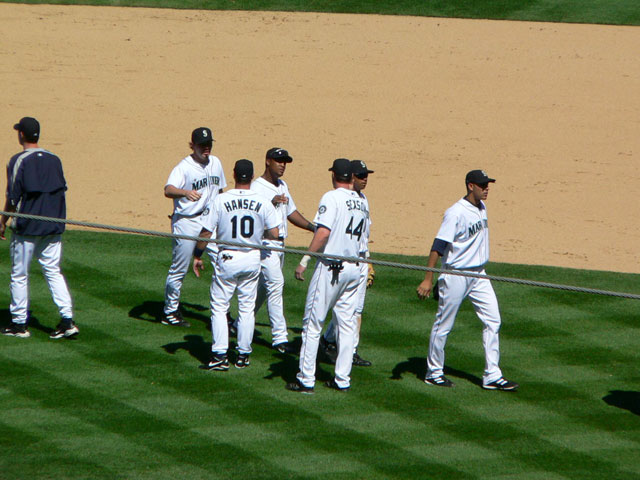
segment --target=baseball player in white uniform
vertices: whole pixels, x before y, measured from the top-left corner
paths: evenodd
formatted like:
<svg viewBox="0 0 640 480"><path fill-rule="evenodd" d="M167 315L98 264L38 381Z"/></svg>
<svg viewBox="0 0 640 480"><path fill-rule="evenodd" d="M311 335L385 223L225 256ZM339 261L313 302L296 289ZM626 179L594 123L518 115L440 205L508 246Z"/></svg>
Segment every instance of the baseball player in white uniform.
<svg viewBox="0 0 640 480"><path fill-rule="evenodd" d="M489 280L487 279L448 274L441 274L438 280L438 307L430 338L425 383L438 386L452 387L454 383L444 376L445 348L447 337L453 327L458 310L463 300L469 296L477 315L484 325L483 334L483 342L485 353L485 367L483 377L483 388L491 390L516 391L519 385L504 378L499 367L499 332L501 321L497 298ZM427 266L434 269L440 256L444 269L485 275L484 265L489 261L489 233L486 207L484 201L488 197L489 183L496 182L481 170L472 170L466 176L466 195L447 210L430 252ZM423 281L417 288L418 298L423 299L430 295L433 284L433 272L427 272Z"/></svg>
<svg viewBox="0 0 640 480"><path fill-rule="evenodd" d="M337 324L337 355L335 367L335 377L324 385L343 392L350 388L350 379L356 323L357 291L361 269L358 264L333 260L324 257L318 259L308 290L303 321L302 342L300 354L299 370L295 382L286 385L287 389L302 393L314 393L316 362L320 337L326 315L332 308L335 312ZM327 192L321 199L315 221L317 228L308 251L351 257L358 257L361 236L368 229L369 213L367 206L358 193L351 189L351 165L348 159L336 159L331 167L334 190ZM297 279L304 280L305 265L298 265L295 274Z"/></svg>
<svg viewBox="0 0 640 480"><path fill-rule="evenodd" d="M210 292L212 336L213 340L211 359L202 368L213 370L228 370L229 330L227 320L227 314L232 296L237 290L238 298L237 347L238 354L235 365L239 369L250 365L251 344L254 331L255 319L254 310L260 271L260 252L255 249L233 246L219 245ZM260 244L264 236L275 240L278 236L279 221L271 201L249 188L253 177L253 164L249 160L243 159L236 162L234 169L235 188L217 196L208 215L202 216L203 229L199 234L203 237L210 237L214 231L217 240L252 245ZM208 242L200 241L195 248L193 269L198 277L203 267L201 256Z"/></svg>
<svg viewBox="0 0 640 480"><path fill-rule="evenodd" d="M264 239L262 245L283 248L288 234L288 221L300 228L313 232L315 228L314 224L308 221L297 209L287 184L281 178L284 174L287 164L294 160L285 149L275 147L268 150L266 154L264 174L251 183L251 189L271 201L276 211L280 224L278 238L274 240ZM261 272L255 311L259 310L266 298L269 317L272 330L272 347L281 353L286 353L288 349L288 336L286 320L284 315L283 300L284 278L282 271L284 260L284 252L268 250L261 250Z"/></svg>
<svg viewBox="0 0 640 480"><path fill-rule="evenodd" d="M353 366L372 366L371 361L365 359L360 356L358 352L362 317L369 278L374 277L369 273L373 271L373 265L366 263L360 263L360 275L357 293L358 300L355 314L357 327L355 333L353 359ZM362 160L352 160L351 165L353 177L353 190L357 192L369 211L368 199L363 192L367 185L368 179L368 175L375 172L369 169ZM332 313L332 319L320 341L321 347L325 350L325 354L332 360L335 361L336 350L336 322L335 313ZM360 237L359 250L358 256L362 258L369 258L370 221L367 228Z"/></svg>
<svg viewBox="0 0 640 480"><path fill-rule="evenodd" d="M171 173L164 188L165 197L173 199L174 210L171 219L172 233L193 236L197 236L203 227L198 218L208 212L214 199L227 185L220 160L211 154L214 139L211 130L206 127L193 129L190 146L194 153L181 160ZM189 323L183 319L179 306L180 296L183 281L188 269L196 242L192 240L173 238L172 263L166 279L163 324L188 327Z"/></svg>

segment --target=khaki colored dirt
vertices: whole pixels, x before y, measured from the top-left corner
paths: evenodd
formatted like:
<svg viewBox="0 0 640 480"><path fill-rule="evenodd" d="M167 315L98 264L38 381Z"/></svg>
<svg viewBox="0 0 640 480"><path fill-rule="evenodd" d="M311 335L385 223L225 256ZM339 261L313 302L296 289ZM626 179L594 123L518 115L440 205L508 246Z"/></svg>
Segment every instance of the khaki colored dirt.
<svg viewBox="0 0 640 480"><path fill-rule="evenodd" d="M230 178L235 159L252 158L261 174L265 150L275 145L287 148L295 158L285 175L301 213L312 219L321 195L331 187L328 168L335 157L360 158L374 170L367 191L372 208L374 251L426 255L446 208L464 194L464 175L469 169L482 168L499 180L491 188L488 203L494 261L640 273L640 161L640 28L628 27L434 19L430 18L284 13L193 11L0 4L0 155L6 160L20 149L12 125L23 115L37 116L43 126L41 146L61 155L69 185L67 214L71 219L167 231L170 201L161 194L170 170L187 152L191 129L210 125L217 140L214 149ZM311 236L293 227L289 245L307 246Z"/></svg>

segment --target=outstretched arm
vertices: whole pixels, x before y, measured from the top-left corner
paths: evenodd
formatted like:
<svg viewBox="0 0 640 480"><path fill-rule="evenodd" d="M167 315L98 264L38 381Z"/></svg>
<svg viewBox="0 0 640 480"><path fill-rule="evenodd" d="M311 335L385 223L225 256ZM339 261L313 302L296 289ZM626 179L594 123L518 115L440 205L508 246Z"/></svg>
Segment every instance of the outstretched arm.
<svg viewBox="0 0 640 480"><path fill-rule="evenodd" d="M288 219L291 223L300 228L313 232L315 231L315 224L309 221L301 214L300 214L298 210L293 211L288 217Z"/></svg>

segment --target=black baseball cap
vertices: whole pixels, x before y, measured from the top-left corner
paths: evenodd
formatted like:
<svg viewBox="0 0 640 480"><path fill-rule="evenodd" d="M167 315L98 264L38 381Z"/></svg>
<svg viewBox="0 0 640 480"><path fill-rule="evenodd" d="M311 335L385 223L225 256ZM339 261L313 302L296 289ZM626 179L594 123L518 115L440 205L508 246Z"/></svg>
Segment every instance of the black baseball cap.
<svg viewBox="0 0 640 480"><path fill-rule="evenodd" d="M365 174L374 173L374 171L368 169L364 161L360 160L353 160L350 162L351 166L352 174L356 176L362 175Z"/></svg>
<svg viewBox="0 0 640 480"><path fill-rule="evenodd" d="M254 173L253 164L250 160L246 159L241 159L236 162L234 168L234 174L237 180L248 180L252 178Z"/></svg>
<svg viewBox="0 0 640 480"><path fill-rule="evenodd" d="M339 158L334 160L333 164L329 171L331 171L335 174L338 179L343 180L349 180L352 174L351 163L348 159L344 158Z"/></svg>
<svg viewBox="0 0 640 480"><path fill-rule="evenodd" d="M482 170L473 170L468 172L466 176L465 183L467 184L469 183L478 184L494 182L497 180L491 178Z"/></svg>
<svg viewBox="0 0 640 480"><path fill-rule="evenodd" d="M40 125L38 121L34 118L30 117L23 117L13 128L18 131L23 133L25 139L32 142L36 142L39 138L40 130Z"/></svg>
<svg viewBox="0 0 640 480"><path fill-rule="evenodd" d="M212 133L210 129L206 127L200 127L195 129L192 133L191 138L192 143L197 145L201 145L213 142L214 140Z"/></svg>
<svg viewBox="0 0 640 480"><path fill-rule="evenodd" d="M266 158L281 161L288 163L292 163L293 159L289 154L287 150L277 147L275 147L268 150L266 154Z"/></svg>

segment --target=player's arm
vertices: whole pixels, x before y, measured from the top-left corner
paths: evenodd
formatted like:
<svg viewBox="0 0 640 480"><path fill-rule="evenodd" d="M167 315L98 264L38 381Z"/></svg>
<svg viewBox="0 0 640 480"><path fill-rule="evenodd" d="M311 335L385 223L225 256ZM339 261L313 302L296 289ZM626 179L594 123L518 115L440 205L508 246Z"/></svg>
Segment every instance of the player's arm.
<svg viewBox="0 0 640 480"><path fill-rule="evenodd" d="M276 227L270 229L266 229L264 233L264 238L271 240L277 240L279 236L279 229Z"/></svg>
<svg viewBox="0 0 640 480"><path fill-rule="evenodd" d="M433 243L427 263L427 268L435 268L436 265L439 259L443 254L449 243L443 240L436 238ZM418 287L417 290L417 294L420 299L424 299L430 296L433 285L433 271L426 271L424 279Z"/></svg>
<svg viewBox="0 0 640 480"><path fill-rule="evenodd" d="M168 184L164 188L164 193L165 197L173 199L186 197L189 201L196 201L200 199L201 195L197 190L189 190L181 189L173 185Z"/></svg>
<svg viewBox="0 0 640 480"><path fill-rule="evenodd" d="M299 228L307 230L314 233L316 227L315 224L309 221L301 214L296 210L287 217L290 222Z"/></svg>
<svg viewBox="0 0 640 480"><path fill-rule="evenodd" d="M6 240L5 234L6 228L6 224L10 217L3 214L0 219L0 239ZM16 207L12 204L8 197L7 197L5 201L4 211L11 213L16 211Z"/></svg>
<svg viewBox="0 0 640 480"><path fill-rule="evenodd" d="M324 226L319 225L315 231L314 236L312 240L308 250L312 252L319 252L323 251L328 241L331 230ZM295 278L299 280L304 280L304 272L306 269L306 265L299 264L295 271Z"/></svg>
<svg viewBox="0 0 640 480"><path fill-rule="evenodd" d="M196 277L200 277L200 273L204 268L204 263L201 258L202 255L206 249L208 242L202 240L197 242L193 253L194 257L193 264L193 271ZM211 238L212 232L203 227L198 237L205 238Z"/></svg>

